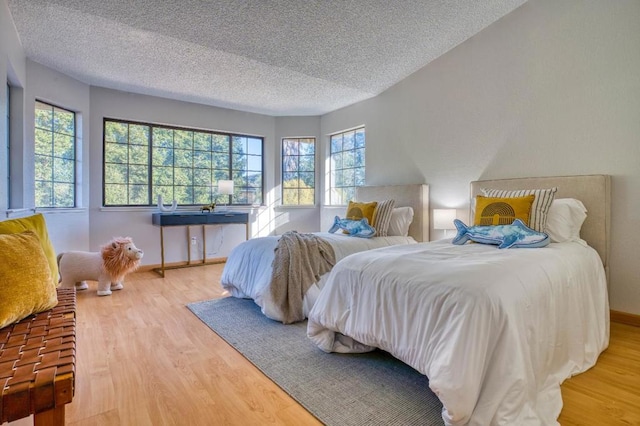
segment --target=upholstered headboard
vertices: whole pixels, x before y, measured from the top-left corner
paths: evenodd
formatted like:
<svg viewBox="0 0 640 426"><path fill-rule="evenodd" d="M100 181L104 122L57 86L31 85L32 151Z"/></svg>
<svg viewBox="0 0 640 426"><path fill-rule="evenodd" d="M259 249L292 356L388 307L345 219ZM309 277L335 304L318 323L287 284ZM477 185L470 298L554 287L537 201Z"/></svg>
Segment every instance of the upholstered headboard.
<svg viewBox="0 0 640 426"><path fill-rule="evenodd" d="M429 187L425 184L410 184L406 185L366 186L356 187L356 199L361 202L376 201L381 201L387 199L395 199L395 207L410 206L414 212L414 217L409 229L409 235L419 242L423 242L429 241Z"/></svg>
<svg viewBox="0 0 640 426"><path fill-rule="evenodd" d="M610 209L611 205L610 188L610 175L583 175L579 176L524 178L477 181L471 182L471 195L472 199L481 192L481 188L491 188L507 190L524 189L542 189L558 187L555 198L575 198L580 200L585 206L587 210L587 217L581 229L581 237L599 253L607 272L610 248Z"/></svg>

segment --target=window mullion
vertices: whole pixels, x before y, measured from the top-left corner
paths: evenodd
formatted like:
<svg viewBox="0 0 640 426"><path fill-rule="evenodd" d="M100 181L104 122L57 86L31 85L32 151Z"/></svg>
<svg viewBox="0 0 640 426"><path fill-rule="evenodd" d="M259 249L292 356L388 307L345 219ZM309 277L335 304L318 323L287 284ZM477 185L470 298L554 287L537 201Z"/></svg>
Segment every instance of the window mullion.
<svg viewBox="0 0 640 426"><path fill-rule="evenodd" d="M148 176L147 183L148 191L147 189L148 205L154 205L153 194L153 185L152 187L154 170L153 167L153 144L154 140L153 133L153 126L148 126L149 128L147 140L148 147L147 151L148 155Z"/></svg>

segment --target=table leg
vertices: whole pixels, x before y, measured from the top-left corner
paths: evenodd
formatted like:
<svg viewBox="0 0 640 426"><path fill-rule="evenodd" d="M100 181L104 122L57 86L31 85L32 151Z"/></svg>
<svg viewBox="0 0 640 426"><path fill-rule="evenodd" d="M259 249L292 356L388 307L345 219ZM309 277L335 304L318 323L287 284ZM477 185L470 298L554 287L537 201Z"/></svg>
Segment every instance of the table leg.
<svg viewBox="0 0 640 426"><path fill-rule="evenodd" d="M190 265L191 263L191 245L190 226L187 226L187 246L188 256L187 265Z"/></svg>
<svg viewBox="0 0 640 426"><path fill-rule="evenodd" d="M206 225L202 225L202 244L203 248L202 257L202 263L205 264L206 262L206 233L205 228L206 230Z"/></svg>
<svg viewBox="0 0 640 426"><path fill-rule="evenodd" d="M65 426L65 405L61 405L50 410L34 414L34 426Z"/></svg>
<svg viewBox="0 0 640 426"><path fill-rule="evenodd" d="M161 255L161 271L160 275L164 278L165 274L165 265L164 246L163 232L163 228L161 225L160 229Z"/></svg>

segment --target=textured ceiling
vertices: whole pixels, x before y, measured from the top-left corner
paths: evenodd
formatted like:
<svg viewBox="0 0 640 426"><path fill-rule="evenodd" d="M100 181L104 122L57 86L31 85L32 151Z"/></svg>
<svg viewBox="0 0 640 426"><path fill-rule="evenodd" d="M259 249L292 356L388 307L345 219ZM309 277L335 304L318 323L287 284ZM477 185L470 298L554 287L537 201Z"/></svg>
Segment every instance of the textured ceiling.
<svg viewBox="0 0 640 426"><path fill-rule="evenodd" d="M236 0L222 1L200 0L7 0L22 44L28 58L91 85L277 116L290 115L319 115L377 95L513 10L527 0L273 0Z"/></svg>

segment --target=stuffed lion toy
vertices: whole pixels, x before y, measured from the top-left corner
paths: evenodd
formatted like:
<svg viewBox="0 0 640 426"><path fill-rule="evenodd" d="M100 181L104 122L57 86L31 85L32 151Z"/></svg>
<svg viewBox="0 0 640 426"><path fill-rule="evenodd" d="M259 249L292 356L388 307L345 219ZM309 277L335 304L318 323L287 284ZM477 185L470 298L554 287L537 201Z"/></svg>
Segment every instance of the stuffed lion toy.
<svg viewBox="0 0 640 426"><path fill-rule="evenodd" d="M60 287L74 287L78 290L83 290L88 288L86 280L98 281L98 296L104 296L111 295L112 291L122 289L124 276L135 270L143 256L143 251L137 248L130 237L118 237L101 247L101 252L93 252L71 251L62 253L57 256L60 275Z"/></svg>

